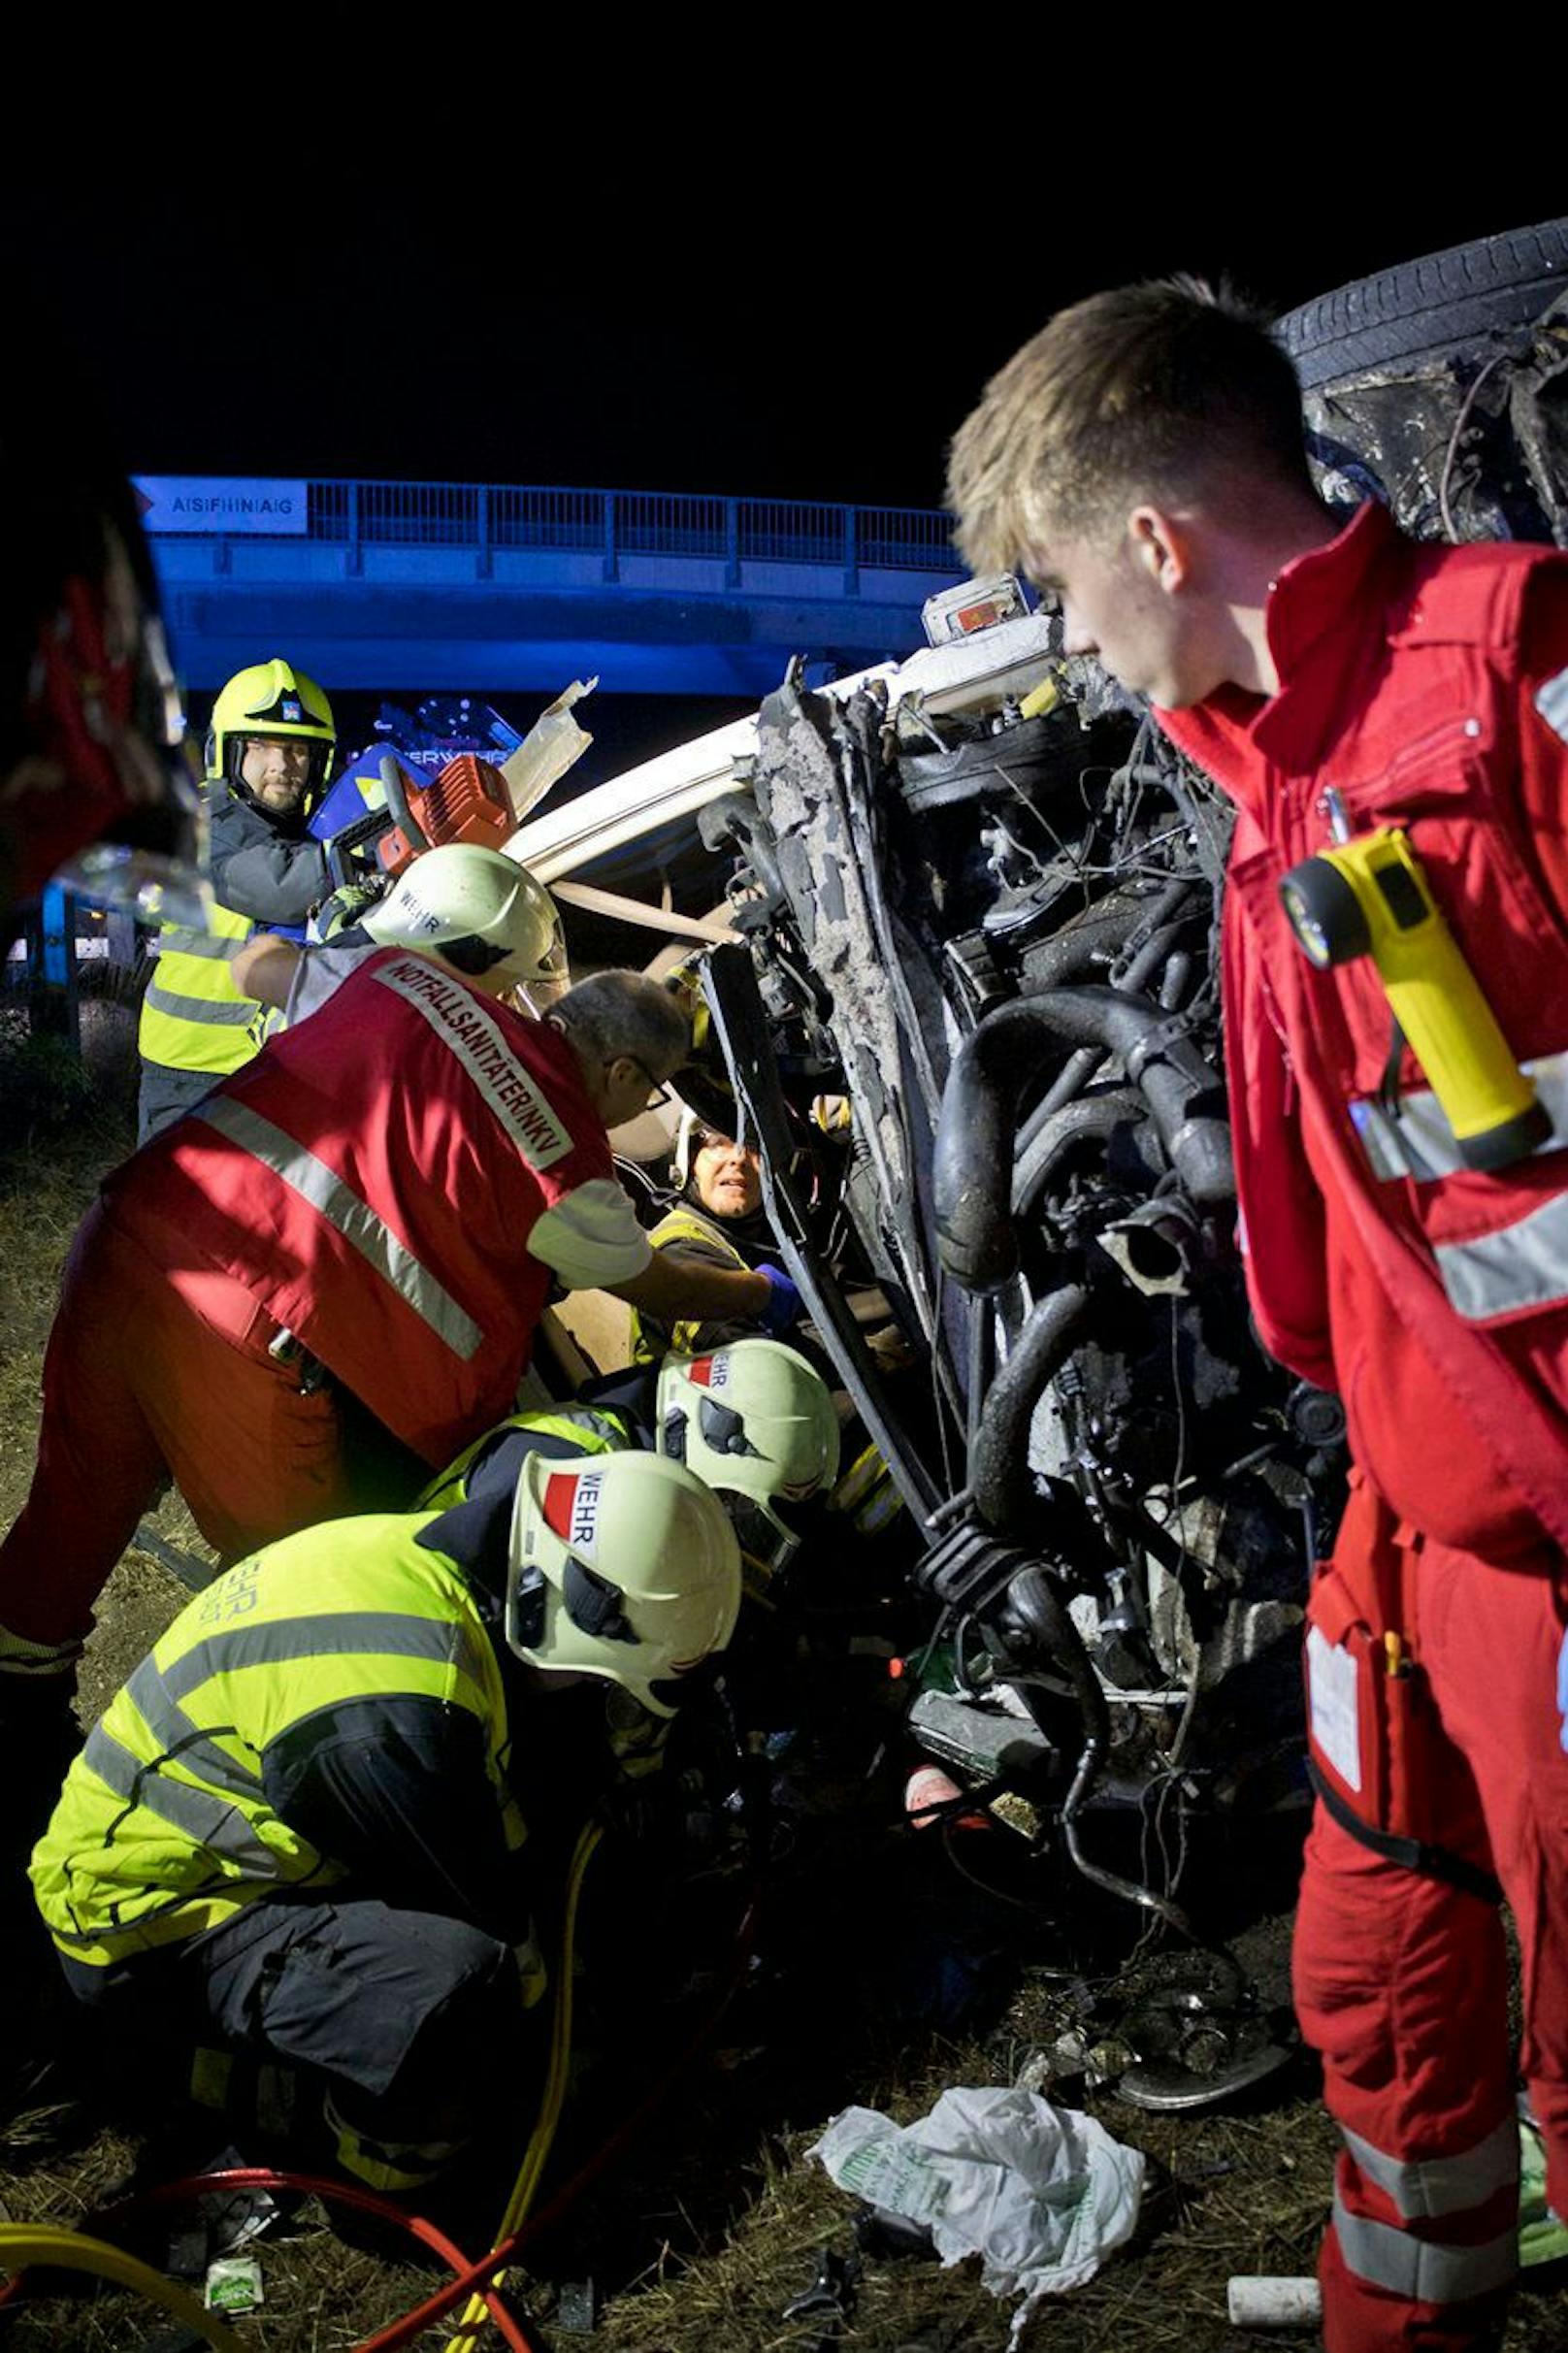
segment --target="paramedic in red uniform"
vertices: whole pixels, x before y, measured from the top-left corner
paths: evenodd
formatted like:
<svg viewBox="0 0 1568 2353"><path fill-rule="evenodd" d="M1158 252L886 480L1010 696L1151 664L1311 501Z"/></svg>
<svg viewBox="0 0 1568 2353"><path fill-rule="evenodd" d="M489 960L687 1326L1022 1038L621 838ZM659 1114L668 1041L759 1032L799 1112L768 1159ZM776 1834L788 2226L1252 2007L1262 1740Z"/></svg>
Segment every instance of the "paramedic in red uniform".
<svg viewBox="0 0 1568 2353"><path fill-rule="evenodd" d="M1550 2202L1568 2215L1568 1683L1563 1663L1568 1531L1568 1062L1547 1059L1534 1077L1556 1132L1537 1154L1490 1175L1464 1169L1421 1070L1404 1052L1393 1117L1381 1104L1392 1035L1388 1004L1367 961L1321 973L1300 954L1279 901L1281 876L1332 840L1324 791L1335 787L1354 833L1401 826L1513 1054L1532 1063L1568 1046L1568 558L1532 545L1425 546L1406 540L1376 503L1337 517L1321 506L1308 474L1294 373L1258 319L1192 279L1104 292L1060 314L995 377L954 443L949 493L973 570L1020 569L1061 599L1068 654L1096 654L1237 806L1224 918L1224 1013L1244 1247L1256 1322L1271 1354L1344 1398L1356 1472L1332 1563L1319 1567L1307 1614L1309 1725L1317 1805L1296 1923L1295 2000L1344 2141L1321 2268L1329 2353L1492 2345L1500 2335L1517 2263L1518 2134L1499 1886L1517 1921L1524 1977L1523 2076L1547 2147Z"/></svg>
<svg viewBox="0 0 1568 2353"><path fill-rule="evenodd" d="M636 1116L686 1057L688 1019L673 996L637 973L600 973L567 992L539 1021L487 994L493 976L445 961L463 945L301 950L268 939L254 949L298 968L287 1030L109 1179L74 1246L45 1366L39 1458L29 1498L0 1552L0 1646L40 1674L70 1673L99 1590L169 1472L210 1544L232 1558L325 1519L401 1505L468 1442L509 1413L551 1284L604 1289L660 1314L790 1320L797 1294L779 1275L712 1268L653 1251L614 1175L606 1129Z"/></svg>

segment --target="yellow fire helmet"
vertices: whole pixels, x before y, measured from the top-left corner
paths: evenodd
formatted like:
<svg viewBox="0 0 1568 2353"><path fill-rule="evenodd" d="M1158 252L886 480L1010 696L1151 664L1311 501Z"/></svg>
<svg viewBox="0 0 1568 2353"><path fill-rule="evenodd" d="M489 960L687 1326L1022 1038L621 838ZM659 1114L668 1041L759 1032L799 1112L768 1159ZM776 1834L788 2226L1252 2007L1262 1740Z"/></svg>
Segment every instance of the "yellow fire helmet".
<svg viewBox="0 0 1568 2353"><path fill-rule="evenodd" d="M225 780L233 791L248 799L239 771L245 742L256 737L305 742L312 751L302 806L308 815L319 797L326 780L336 744L336 728L330 703L321 686L279 657L243 669L227 681L214 702L206 741L206 770L209 781Z"/></svg>
<svg viewBox="0 0 1568 2353"><path fill-rule="evenodd" d="M691 1471L654 1454L628 1452L562 1460L535 1452L524 1458L515 1489L506 1604L506 1638L514 1654L543 1671L590 1674L619 1684L657 1716L671 1716L697 1670L732 1639L742 1595L737 1539L718 1499Z"/></svg>
<svg viewBox="0 0 1568 2353"><path fill-rule="evenodd" d="M839 1462L839 1428L827 1384L805 1358L779 1341L749 1337L695 1358L666 1357L657 1385L657 1446L661 1456L681 1462L728 1499L743 1548L769 1568L783 1567L800 1540L778 1510L779 1501L800 1501L833 1485Z"/></svg>
<svg viewBox="0 0 1568 2353"><path fill-rule="evenodd" d="M437 952L494 996L517 990L537 1014L572 985L559 909L547 890L519 863L491 848L453 842L423 852L410 863L386 896L360 918L364 930L376 942Z"/></svg>

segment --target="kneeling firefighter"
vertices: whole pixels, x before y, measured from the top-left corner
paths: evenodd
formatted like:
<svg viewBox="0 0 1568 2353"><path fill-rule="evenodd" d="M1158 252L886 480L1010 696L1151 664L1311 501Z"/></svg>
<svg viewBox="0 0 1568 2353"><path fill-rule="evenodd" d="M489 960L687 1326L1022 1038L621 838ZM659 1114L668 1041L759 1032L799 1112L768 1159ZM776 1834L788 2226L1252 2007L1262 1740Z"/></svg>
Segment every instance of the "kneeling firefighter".
<svg viewBox="0 0 1568 2353"><path fill-rule="evenodd" d="M805 1358L781 1342L750 1337L693 1359L670 1355L660 1367L597 1383L588 1401L513 1415L470 1446L419 1497L422 1507L440 1509L509 1488L531 1449L563 1454L646 1448L695 1473L723 1502L745 1557L765 1577L788 1564L801 1539L788 1510L832 1489L839 1462L839 1431L828 1386Z"/></svg>
<svg viewBox="0 0 1568 2353"><path fill-rule="evenodd" d="M382 2189L416 2187L452 2161L504 2088L507 2114L541 2053L529 2014L545 1982L532 1925L530 1859L549 1841L559 1790L581 1782L559 1769L557 1724L606 1684L656 1718L670 1717L703 1661L730 1642L741 1599L738 1549L722 1508L692 1472L633 1451L562 1459L529 1449L510 1481L445 1509L336 1521L282 1540L234 1566L189 1605L114 1700L74 1766L31 1867L36 1897L72 1990L102 2027L106 2045L168 2072L198 2043L284 2069L319 2090L343 2170Z"/></svg>
<svg viewBox="0 0 1568 2353"><path fill-rule="evenodd" d="M278 1017L236 987L231 966L239 948L259 929L301 930L310 910L332 887L322 845L309 833L309 819L323 791L337 741L330 701L318 685L279 657L245 668L230 678L215 699L206 744L206 784L212 878L216 899L201 931L165 923L154 946L157 963L143 998L138 1039L141 1062L138 1142L144 1144L255 1055Z"/></svg>

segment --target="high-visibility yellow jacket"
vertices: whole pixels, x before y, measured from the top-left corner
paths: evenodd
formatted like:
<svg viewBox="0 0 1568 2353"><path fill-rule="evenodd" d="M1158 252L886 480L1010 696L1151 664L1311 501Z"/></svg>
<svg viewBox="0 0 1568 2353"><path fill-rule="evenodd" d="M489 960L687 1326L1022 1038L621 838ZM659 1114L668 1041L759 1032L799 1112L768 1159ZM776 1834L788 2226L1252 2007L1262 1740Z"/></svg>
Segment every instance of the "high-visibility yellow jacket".
<svg viewBox="0 0 1568 2353"><path fill-rule="evenodd" d="M723 1324L684 1318L668 1326L647 1313L633 1309L631 1324L632 1359L636 1363L655 1362L670 1352L687 1356L762 1328L760 1323L729 1322ZM656 1250L675 1245L706 1263L748 1271L753 1263L716 1223L686 1203L676 1203L652 1229L648 1238Z"/></svg>
<svg viewBox="0 0 1568 2353"><path fill-rule="evenodd" d="M241 996L232 979L232 963L241 946L261 927L298 928L330 886L322 846L290 823L276 822L220 782L208 784L212 879L220 900L203 931L166 924L155 944L156 964L144 996L138 1040L142 1060L172 1070L208 1073L215 1080L243 1067L284 1020L280 1011Z"/></svg>
<svg viewBox="0 0 1568 2353"><path fill-rule="evenodd" d="M469 1445L442 1473L429 1483L418 1497L418 1510L443 1512L471 1499L470 1473L481 1457L492 1458L505 1448L502 1466L515 1481L515 1468L528 1451L539 1451L558 1457L624 1451L633 1441L621 1416L588 1407L562 1407L547 1411L521 1411L506 1419Z"/></svg>
<svg viewBox="0 0 1568 2353"><path fill-rule="evenodd" d="M105 1966L141 1951L188 1940L278 1889L331 1888L343 1870L274 1809L263 1772L269 1749L319 1712L366 1701L383 1704L392 1717L410 1698L469 1712L482 1728L484 1770L507 1850L521 1847L527 1831L506 1779L509 1734L501 1665L474 1592L453 1556L418 1541L438 1514L368 1516L304 1531L238 1563L191 1602L112 1702L70 1771L56 1811L34 1854L30 1873L43 1917L61 1952L78 1963Z"/></svg>
<svg viewBox="0 0 1568 2353"><path fill-rule="evenodd" d="M142 1059L171 1069L210 1072L214 1079L243 1067L257 1052L272 1029L281 1026L282 1013L242 996L231 977L232 959L258 928L252 921L229 908L213 905L206 931L169 925L162 927L156 948L157 962L143 997L138 1042Z"/></svg>

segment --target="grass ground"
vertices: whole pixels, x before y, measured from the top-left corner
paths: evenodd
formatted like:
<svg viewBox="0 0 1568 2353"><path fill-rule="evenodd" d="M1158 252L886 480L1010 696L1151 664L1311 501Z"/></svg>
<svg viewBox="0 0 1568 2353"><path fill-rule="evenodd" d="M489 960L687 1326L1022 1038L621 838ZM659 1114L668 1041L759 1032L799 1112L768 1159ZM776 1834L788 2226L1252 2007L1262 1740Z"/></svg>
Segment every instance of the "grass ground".
<svg viewBox="0 0 1568 2353"><path fill-rule="evenodd" d="M611 2353L795 2353L833 2344L869 2353L988 2353L1008 2343L1009 2311L983 2289L972 2263L942 2273L929 2258L856 2247L855 2206L806 2155L833 2113L853 2101L911 2120L948 2085L1008 2083L1078 2018L1082 2001L1058 1972L1065 1952L950 1872L935 1840L889 1837L873 1807L856 1799L814 1834L808 1822L776 1874L742 1989L649 2126L516 2275L519 2304L554 2348L591 2342ZM1090 2284L1041 2310L1022 2342L1060 2353L1241 2353L1225 2312L1229 2274L1309 2271L1329 2196L1334 2141L1300 2060L1242 2111L1153 2116L1073 2077L1052 2090L1149 2156L1138 2234ZM101 1172L129 1146L126 1016L111 1008L95 1027L93 1094L66 1122L0 1117L0 1516L20 1503L31 1464L40 1361L66 1246ZM440 2271L403 2246L335 2227L312 2200L258 2245L267 2304L241 2331L268 2353L345 2353L435 2290ZM90 2100L32 2109L0 2132L0 2207L13 2220L81 2228L139 2161L165 2119L147 2113L134 2133L106 2123ZM569 2106L554 2179L572 2171L669 2057L707 2000L643 2010L638 1920L615 1922L613 1900L589 1905L584 1937L621 1957L620 1997L585 2022L590 2042L613 2008L620 2031ZM1276 1850L1227 1848L1195 1862L1267 2001L1283 1999L1289 1912L1289 1828ZM183 1587L147 1552L130 1552L109 1583L82 1681L88 1721L183 1600ZM150 2306L116 2292L0 2311L0 2337L17 2352L116 2353L181 2343ZM861 2262L844 2324L783 2313L813 2283L824 2249ZM1568 2291L1520 2299L1507 2353L1544 2353L1568 2343ZM470 2252L486 2244L506 2182L504 2172L446 2225ZM176 1544L199 1542L174 1500L158 1522ZM568 2329L591 2279L598 2315L592 2337ZM971 2005L953 2024L938 2022L967 1972ZM421 2347L448 2343L451 2322L421 2335ZM723 1935L715 1928L711 1972L722 1976Z"/></svg>

